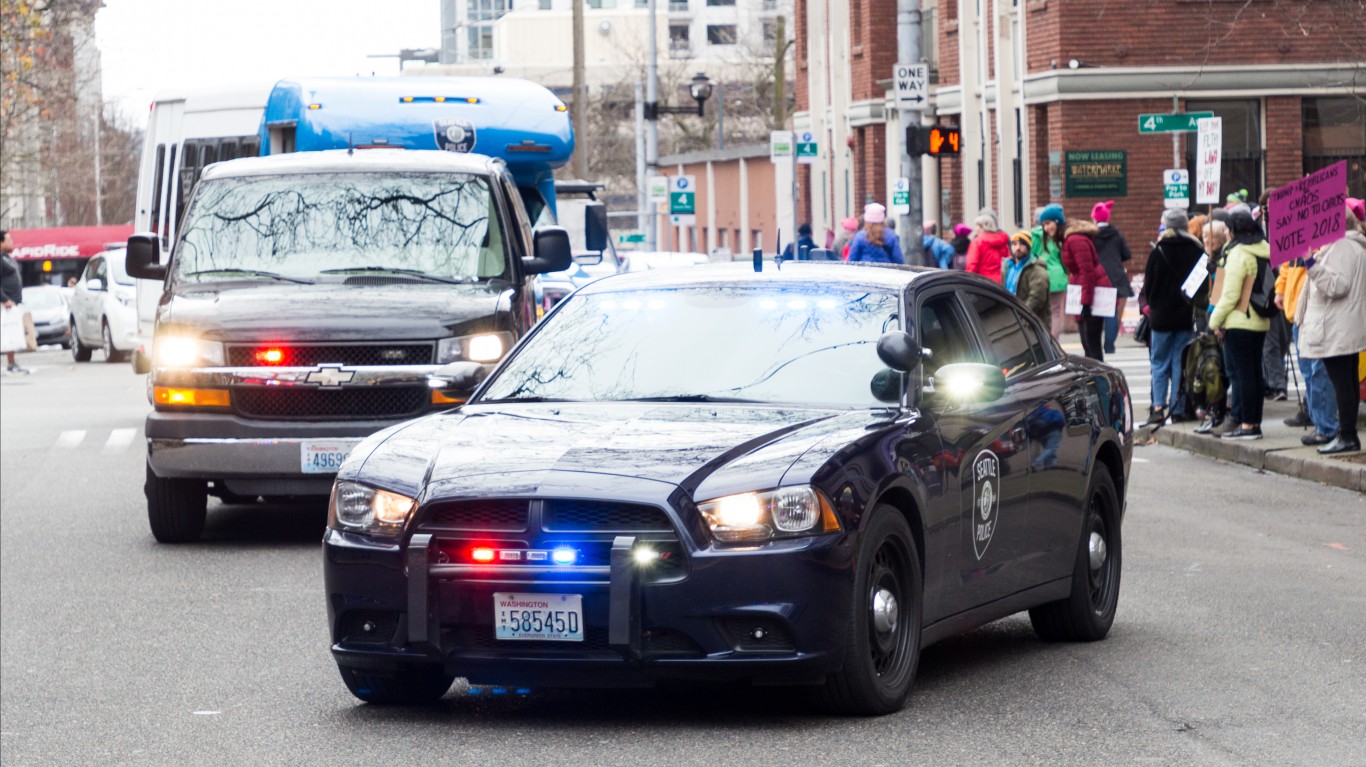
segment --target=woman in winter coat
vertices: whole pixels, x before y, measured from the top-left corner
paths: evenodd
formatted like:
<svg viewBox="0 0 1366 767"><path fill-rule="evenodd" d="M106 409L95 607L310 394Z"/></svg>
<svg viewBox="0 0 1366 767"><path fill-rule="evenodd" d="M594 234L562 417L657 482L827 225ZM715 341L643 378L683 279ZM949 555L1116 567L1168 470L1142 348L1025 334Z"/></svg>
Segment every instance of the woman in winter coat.
<svg viewBox="0 0 1366 767"><path fill-rule="evenodd" d="M1107 274L1099 261L1093 241L1099 230L1092 222L1075 219L1066 224L1061 252L1063 264L1067 272L1069 284L1080 286L1081 311L1077 321L1085 356L1103 361L1104 357L1102 339L1104 323L1104 317L1092 316L1096 287L1111 287Z"/></svg>
<svg viewBox="0 0 1366 767"><path fill-rule="evenodd" d="M1207 303L1208 283L1202 283L1193 297L1186 294L1183 285L1205 252L1202 243L1187 231L1187 213L1180 209L1167 209L1162 216L1164 229L1147 260L1140 303L1151 324L1150 367L1152 391L1149 425L1161 425L1169 416L1179 419L1183 356L1186 346L1193 339L1194 302Z"/></svg>
<svg viewBox="0 0 1366 767"><path fill-rule="evenodd" d="M1104 352L1111 354L1115 353L1115 344L1120 328L1120 322L1128 298L1134 295L1124 264L1133 258L1124 236L1110 222L1114 201L1106 201L1093 206L1092 217L1099 230L1094 242L1098 257L1111 283L1117 291L1115 316L1104 318Z"/></svg>
<svg viewBox="0 0 1366 767"><path fill-rule="evenodd" d="M997 223L994 215L984 211L974 221L974 235L967 252L966 270L983 276L999 284L1002 282L1002 263L1010 257L1008 235L998 229Z"/></svg>
<svg viewBox="0 0 1366 767"><path fill-rule="evenodd" d="M1222 288L1208 325L1223 343L1228 377L1232 391L1230 413L1234 420L1234 428L1220 436L1226 440L1253 440L1262 438L1261 424L1264 386L1262 360L1264 339L1269 326L1269 321L1251 308L1250 297L1258 271L1258 260L1269 261L1270 248L1261 229L1244 205L1230 216L1232 244L1227 250Z"/></svg>
<svg viewBox="0 0 1366 767"><path fill-rule="evenodd" d="M905 264L904 258L895 231L886 227L886 208L879 203L868 203L864 209L864 228L855 235L850 246L849 263L864 262Z"/></svg>
<svg viewBox="0 0 1366 767"><path fill-rule="evenodd" d="M966 223L960 222L953 227L954 238L950 241L955 251L951 267L956 270L965 270L967 254L971 244L970 237L972 230Z"/></svg>
<svg viewBox="0 0 1366 767"><path fill-rule="evenodd" d="M1031 255L1045 265L1049 276L1049 296L1051 316L1051 331L1056 339L1061 334L1064 322L1064 312L1066 289L1068 282L1067 274L1061 259L1061 245L1063 240L1064 216L1063 208L1057 204L1050 204L1041 209L1037 217L1040 224L1032 232Z"/></svg>
<svg viewBox="0 0 1366 767"><path fill-rule="evenodd" d="M1348 199L1345 237L1328 246L1318 257L1305 259L1307 280L1296 310L1296 322L1300 324L1301 351L1304 356L1322 360L1335 393L1338 415L1338 434L1334 440L1318 448L1320 454L1333 454L1360 450L1361 446L1356 427L1358 404L1358 355L1366 349L1366 224L1366 206L1360 199Z"/></svg>

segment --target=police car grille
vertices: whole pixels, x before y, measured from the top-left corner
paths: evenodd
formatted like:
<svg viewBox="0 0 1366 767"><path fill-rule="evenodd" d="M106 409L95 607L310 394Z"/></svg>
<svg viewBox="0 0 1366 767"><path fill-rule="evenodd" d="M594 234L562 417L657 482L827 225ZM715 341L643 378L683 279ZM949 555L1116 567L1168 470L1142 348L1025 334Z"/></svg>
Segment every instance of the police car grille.
<svg viewBox="0 0 1366 767"><path fill-rule="evenodd" d="M528 509L528 500L515 500L488 499L447 503L435 506L425 514L424 527L458 530L519 532L527 529Z"/></svg>
<svg viewBox="0 0 1366 767"><path fill-rule="evenodd" d="M282 353L282 360L280 364L293 367L310 367L323 364L335 364L351 366L417 365L432 364L434 360L434 346L430 343L409 343L405 344L338 344L322 345L294 344L279 346L271 345L270 349L279 349ZM264 347L258 345L244 346L230 346L227 351L229 367L249 367L261 365L254 356Z"/></svg>
<svg viewBox="0 0 1366 767"><path fill-rule="evenodd" d="M543 511L543 529L548 532L664 532L673 530L668 517L660 508L646 505L584 500L548 500Z"/></svg>
<svg viewBox="0 0 1366 767"><path fill-rule="evenodd" d="M298 387L275 388L255 387L235 387L232 391L232 400L237 414L249 418L289 420L294 419L339 419L396 418L415 415L423 410L430 397L429 389L422 386L388 386L326 389Z"/></svg>
<svg viewBox="0 0 1366 767"><path fill-rule="evenodd" d="M584 638L583 642L526 640L498 640L492 625L457 624L443 627L443 645L448 649L471 651L553 651L579 653L586 651L613 652L608 640L607 627L588 626L584 628Z"/></svg>

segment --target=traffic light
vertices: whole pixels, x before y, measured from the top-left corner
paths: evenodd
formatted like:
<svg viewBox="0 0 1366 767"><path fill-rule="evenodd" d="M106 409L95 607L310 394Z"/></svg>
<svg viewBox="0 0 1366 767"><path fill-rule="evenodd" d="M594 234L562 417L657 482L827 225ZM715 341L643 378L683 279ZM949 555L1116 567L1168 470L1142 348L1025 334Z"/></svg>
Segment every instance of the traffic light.
<svg viewBox="0 0 1366 767"><path fill-rule="evenodd" d="M959 155L961 148L961 134L957 127L937 125L933 126L913 126L907 127L906 138L906 152L910 157L950 155Z"/></svg>

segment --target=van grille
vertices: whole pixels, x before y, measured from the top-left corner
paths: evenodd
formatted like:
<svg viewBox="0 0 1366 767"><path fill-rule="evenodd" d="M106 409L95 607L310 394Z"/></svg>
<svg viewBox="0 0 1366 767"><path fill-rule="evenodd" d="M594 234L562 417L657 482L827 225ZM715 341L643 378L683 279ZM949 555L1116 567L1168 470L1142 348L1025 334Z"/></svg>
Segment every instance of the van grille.
<svg viewBox="0 0 1366 767"><path fill-rule="evenodd" d="M423 365L434 363L434 346L430 343L403 343L399 344L327 344L323 345L293 344L278 345L270 344L232 345L227 349L228 365L232 367L253 367L262 365L254 358L257 352L266 348L281 350L283 357L277 366L294 367L310 367L323 364L337 364L349 366Z"/></svg>
<svg viewBox="0 0 1366 767"><path fill-rule="evenodd" d="M236 412L243 417L277 420L306 419L337 419L398 418L412 416L421 413L430 400L430 390L422 386L388 386L327 389L298 387L275 388L253 387L233 387L232 399Z"/></svg>

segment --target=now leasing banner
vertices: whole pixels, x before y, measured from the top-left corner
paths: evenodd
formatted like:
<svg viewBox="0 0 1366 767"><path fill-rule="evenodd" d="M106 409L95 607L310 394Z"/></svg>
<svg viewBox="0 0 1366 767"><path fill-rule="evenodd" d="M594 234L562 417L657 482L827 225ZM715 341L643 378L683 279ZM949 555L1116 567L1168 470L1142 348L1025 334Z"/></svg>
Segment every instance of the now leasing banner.
<svg viewBox="0 0 1366 767"><path fill-rule="evenodd" d="M1305 257L1319 247L1344 237L1347 168L1345 159L1271 192L1268 202L1268 230L1271 248L1270 263L1274 267L1296 258Z"/></svg>

